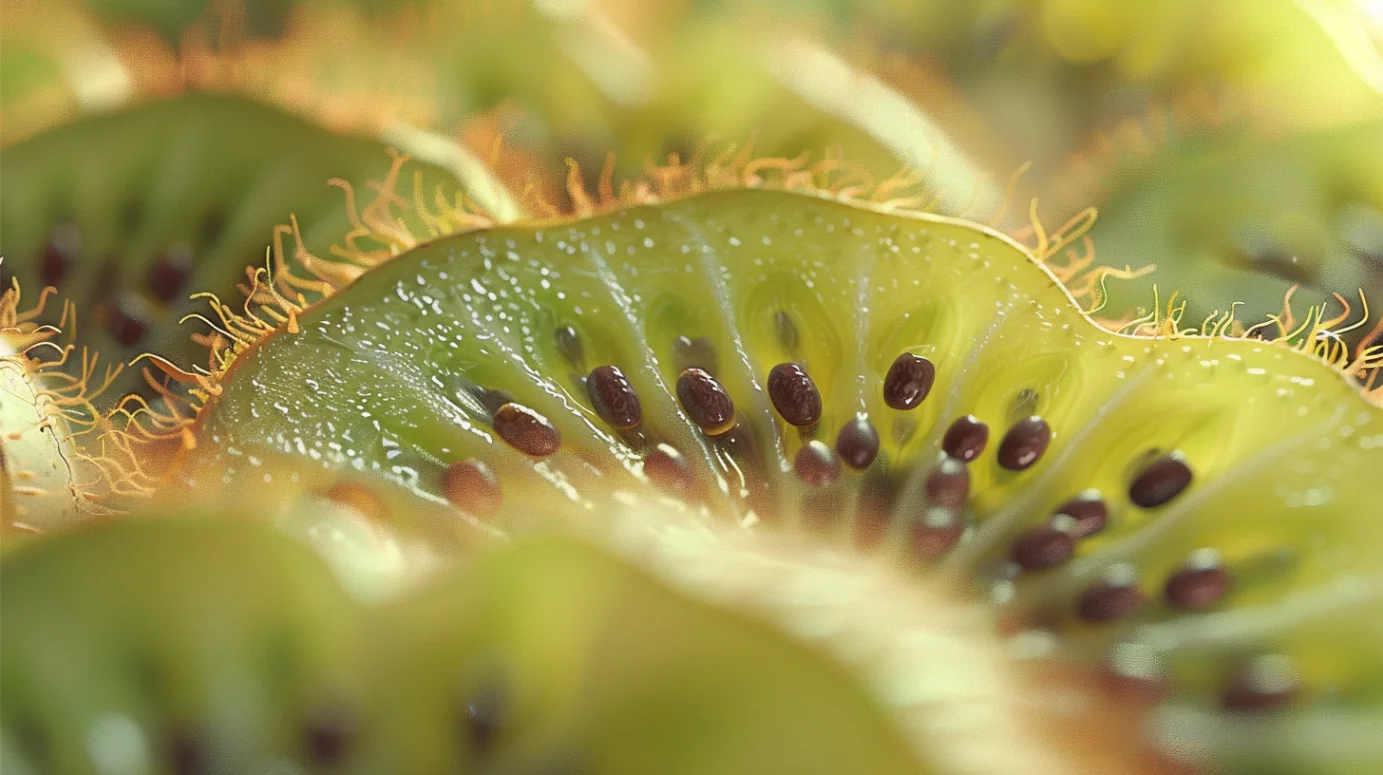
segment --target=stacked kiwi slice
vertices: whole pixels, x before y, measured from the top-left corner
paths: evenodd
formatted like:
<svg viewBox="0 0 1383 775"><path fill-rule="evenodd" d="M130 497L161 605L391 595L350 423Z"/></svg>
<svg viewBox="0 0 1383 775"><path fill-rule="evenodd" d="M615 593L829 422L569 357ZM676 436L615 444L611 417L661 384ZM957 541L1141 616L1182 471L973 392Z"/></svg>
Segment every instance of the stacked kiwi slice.
<svg viewBox="0 0 1383 775"><path fill-rule="evenodd" d="M54 286L81 312L80 341L115 363L153 352L167 368L129 369L110 386L106 411L129 392L147 412L18 415L59 394L38 372L51 349L2 350L0 523L54 533L6 549L0 581L0 768L33 773L458 772L1370 773L1383 761L1383 590L1378 489L1369 476L1383 464L1383 411L1353 380L1380 364L1377 349L1346 353L1323 317L1241 338L1231 316L1192 316L1155 308L1130 337L1095 326L1052 272L1007 238L970 222L912 215L814 193L749 190L640 198L596 217L524 223L434 239L457 225L504 221L463 207L438 220L463 188L452 169L414 163L366 223L323 181L336 176L364 198L365 182L397 173L378 138L345 137L244 99L194 93L78 122L4 149L0 293ZM1191 153L1172 206L1141 180L1111 178L1110 213L1094 234L1114 264L1231 254L1234 268L1201 263L1175 276L1241 279L1241 295L1277 301L1280 283L1239 275L1265 269L1330 290L1375 282L1377 191L1365 169L1377 125L1286 141L1218 164L1328 170L1301 186L1239 191L1171 222L1201 226L1182 235L1153 220L1207 190L1204 158ZM728 127L750 114L783 146L824 132L868 164L909 154L869 137L868 126L805 110L792 85L761 73L758 103L705 101ZM495 83L531 87L558 143L597 170L604 149L570 128L610 108L574 67L559 80L522 68ZM107 440L131 455L156 506L137 499L108 506L167 514L70 528L102 472L83 466ZM599 131L659 145L701 95L686 86ZM460 82L475 81L483 59L531 61L520 48L457 48L444 33ZM0 336L29 342L68 307L19 320L0 302ZM1000 2L991 43L950 36L986 53L1036 16ZM1276 242L1320 259L1318 276L1276 263ZM1235 231L1261 210L1294 213L1267 235ZM193 500L236 512L203 517L184 505ZM712 74L744 69L740 58L713 58ZM99 432L77 439L65 420L86 421ZM230 302L209 311L201 290Z"/></svg>
<svg viewBox="0 0 1383 775"><path fill-rule="evenodd" d="M497 228L427 242L376 268L234 355L188 429L197 442L177 472L196 491L316 493L354 507L385 532L463 555L497 537L575 533L729 608L746 607L828 650L842 649L861 676L880 669L892 638L914 638L910 609L892 610L889 628L861 647L855 625L817 632L812 617L860 602L819 587L820 599L746 581L764 554L789 567L888 569L892 579L955 600L1023 660L1072 674L1088 703L1110 691L1141 698L1123 741L1131 768L1145 742L1164 760L1211 772L1365 772L1374 749L1356 725L1376 710L1369 667L1376 532L1367 518L1377 410L1350 381L1350 365L1328 363L1285 342L1228 336L1228 317L1201 336L1179 331L1175 317L1155 322L1162 336L1120 336L1093 325L1047 268L997 233L960 221L892 213L814 195L729 190L572 221ZM943 690L896 677L873 684L878 702L898 704L896 718L948 713L914 698ZM931 738L916 756L937 771L964 771L964 759ZM1026 694L1039 721L1053 711ZM625 771L597 756L592 771ZM430 678L458 681L469 665Z"/></svg>

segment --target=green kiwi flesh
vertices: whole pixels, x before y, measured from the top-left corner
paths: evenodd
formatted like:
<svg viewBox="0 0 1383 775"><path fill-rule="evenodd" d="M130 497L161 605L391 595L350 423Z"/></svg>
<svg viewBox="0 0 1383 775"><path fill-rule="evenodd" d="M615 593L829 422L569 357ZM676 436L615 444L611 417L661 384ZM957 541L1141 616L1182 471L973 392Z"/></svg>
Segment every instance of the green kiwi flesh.
<svg viewBox="0 0 1383 775"><path fill-rule="evenodd" d="M373 475L434 505L454 503L457 525L478 519L515 535L558 524L610 537L619 505L669 497L690 504L677 520L632 521L655 542L699 524L738 524L752 531L780 530L895 561L932 580L965 581L1001 630L1051 658L1158 689L1168 725L1194 714L1175 737L1155 740L1172 754L1223 772L1348 772L1378 753L1376 738L1359 733L1383 708L1379 629L1377 490L1370 477L1383 463L1383 418L1336 369L1282 345L1248 338L1120 336L1092 325L1057 280L1010 241L965 222L887 213L807 195L738 190L626 210L576 222L489 230L435 241L383 265L300 316L298 333L277 332L240 355L197 421L204 469L190 468L191 481L282 482L281 461L299 460L318 477ZM590 382L603 366L616 366L641 405L632 426L625 389L602 377L612 399L597 407ZM783 363L805 370L821 398L813 411L806 391L774 390L770 374ZM392 514L397 524L448 541L448 527ZM969 416L987 424L988 444L974 444L974 427L955 423ZM1289 743L1320 736L1340 742L1326 751ZM865 421L878 437L877 456L867 455ZM1264 665L1292 675L1273 684ZM730 421L717 386L734 401Z"/></svg>
<svg viewBox="0 0 1383 775"><path fill-rule="evenodd" d="M258 771L254 757L300 752L337 714L358 706L361 687L358 625L351 601L315 555L262 523L188 517L180 513L176 517L133 519L81 527L48 540L36 540L6 553L0 575L3 590L0 713L7 753L39 773L165 773Z"/></svg>
<svg viewBox="0 0 1383 775"><path fill-rule="evenodd" d="M1115 161L1112 169L1096 173L1097 192L1079 191L1079 206L1098 205L1101 214L1091 231L1100 264L1138 268L1156 264L1158 270L1137 282L1112 284L1105 313L1116 316L1147 305L1151 283L1166 290L1197 289L1188 300L1188 319L1199 320L1238 301L1244 318L1258 320L1281 310L1285 293L1294 285L1302 286L1292 299L1298 318L1308 307L1326 302L1336 292L1355 305L1361 289L1373 300L1383 291L1383 184L1383 160L1375 149L1383 146L1383 122L1370 121L1276 138L1247 137L1244 129L1196 132L1166 140L1151 156Z"/></svg>
<svg viewBox="0 0 1383 775"><path fill-rule="evenodd" d="M5 149L5 175L0 187L0 253L6 257L3 267L31 294L54 285L78 309L80 341L113 363L127 362L139 353L156 352L187 370L198 364L187 361L204 350L190 340L191 329L173 325L186 314L204 309L204 303L188 298L197 291L211 291L228 300L238 298L237 284L246 282L245 267L265 267L276 226L295 214L306 249L329 259L331 245L351 228L341 192L327 185L329 178L342 178L363 195L367 181L382 179L391 167L385 146L375 139L341 135L252 100L202 93L187 94L90 117L53 129ZM460 190L455 176L440 167L415 162L418 190L430 199L438 190L449 200ZM111 395L145 387L136 367L122 375ZM53 304L50 322L56 322L61 306ZM291 252L296 245L289 235L284 248ZM414 180L403 186L412 195Z"/></svg>
<svg viewBox="0 0 1383 775"><path fill-rule="evenodd" d="M6 770L57 773L245 773L283 767L295 772L400 773L747 773L923 773L898 731L844 669L764 624L688 597L579 540L551 537L497 549L382 608L353 604L314 555L261 522L179 516L115 522L42 538L7 556L3 574L3 723Z"/></svg>

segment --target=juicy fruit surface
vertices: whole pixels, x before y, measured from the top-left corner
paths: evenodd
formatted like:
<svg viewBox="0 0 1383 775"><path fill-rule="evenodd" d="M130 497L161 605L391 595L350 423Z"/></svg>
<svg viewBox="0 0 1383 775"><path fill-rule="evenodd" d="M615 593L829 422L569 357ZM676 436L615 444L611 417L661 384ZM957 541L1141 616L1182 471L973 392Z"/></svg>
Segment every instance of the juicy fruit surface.
<svg viewBox="0 0 1383 775"><path fill-rule="evenodd" d="M325 182L336 176L359 187L388 173L391 163L383 145L371 139L342 136L250 100L192 93L61 126L5 149L5 173L0 195L4 270L34 292L46 286L56 286L80 313L82 341L116 364L143 352L156 352L188 368L187 360L200 350L175 322L204 305L188 297L203 290L233 298L237 283L245 282L245 267L264 267L276 226L295 214L305 246L325 256L330 243L351 228L340 193ZM440 187L448 198L459 189L454 176L441 168L419 163L419 190L430 196ZM121 390L142 386L137 369L130 369L119 384ZM284 247L295 247L290 235Z"/></svg>
<svg viewBox="0 0 1383 775"><path fill-rule="evenodd" d="M380 609L353 605L312 554L261 523L178 517L102 525L42 539L6 557L4 573L3 732L6 771L64 773L236 773L286 770L364 773L535 772L917 773L918 766L897 730L843 669L765 625L688 598L582 542L552 537L482 554L472 566L444 574L425 589Z"/></svg>
<svg viewBox="0 0 1383 775"><path fill-rule="evenodd" d="M564 224L498 229L440 240L386 263L301 316L299 333L278 332L242 355L198 421L218 477L263 482L266 459L299 458L326 477L372 471L422 497L516 533L553 518L602 532L609 502L669 494L706 507L700 516L806 532L976 585L1002 628L1062 659L1161 688L1169 714L1198 712L1216 723L1187 724L1172 753L1198 764L1255 771L1304 772L1291 744L1318 729L1347 742L1315 757L1313 766L1345 772L1378 753L1356 725L1380 714L1379 631L1370 624L1379 606L1377 492L1368 475L1383 462L1383 419L1337 371L1280 345L1215 337L1139 338L1114 335L1089 323L1055 279L1003 237L957 221L891 215L804 195L729 191ZM617 429L592 399L591 374L604 365L617 367L638 399L639 423ZM769 374L782 363L797 364L819 392L821 408L772 391ZM1235 724L1278 731L1276 747L1238 747L1225 730ZM491 476L448 476L454 466L482 460ZM783 401L815 418L814 425L794 425L783 419ZM931 379L914 363L889 377L905 352L933 364ZM1275 663L1288 678L1272 682L1262 674ZM976 444L975 423L988 427L988 442Z"/></svg>

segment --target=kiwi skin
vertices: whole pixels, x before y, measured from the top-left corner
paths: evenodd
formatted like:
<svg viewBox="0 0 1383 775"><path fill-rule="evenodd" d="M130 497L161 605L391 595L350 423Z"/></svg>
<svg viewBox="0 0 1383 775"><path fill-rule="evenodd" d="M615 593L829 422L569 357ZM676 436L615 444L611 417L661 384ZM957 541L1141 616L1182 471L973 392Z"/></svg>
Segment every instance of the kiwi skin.
<svg viewBox="0 0 1383 775"><path fill-rule="evenodd" d="M392 168L386 145L373 138L342 135L246 98L192 92L70 122L5 148L6 174L0 188L0 218L7 225L0 240L7 289L12 275L32 294L52 285L75 305L78 340L109 363L122 364L150 351L188 371L199 365L206 347L191 338L216 334L175 325L186 315L203 311L204 302L189 297L205 291L232 301L247 281L246 268L268 267L274 242L291 252L299 245L319 256L330 256L330 246L352 226L340 188L327 183L334 178L363 193L368 181L386 179ZM412 162L406 190L451 199L461 190L455 174L432 164ZM112 400L133 389L155 396L137 368L130 368L111 385ZM409 227L426 234L424 223L412 218ZM292 216L296 226L275 231ZM311 287L292 290L315 298Z"/></svg>

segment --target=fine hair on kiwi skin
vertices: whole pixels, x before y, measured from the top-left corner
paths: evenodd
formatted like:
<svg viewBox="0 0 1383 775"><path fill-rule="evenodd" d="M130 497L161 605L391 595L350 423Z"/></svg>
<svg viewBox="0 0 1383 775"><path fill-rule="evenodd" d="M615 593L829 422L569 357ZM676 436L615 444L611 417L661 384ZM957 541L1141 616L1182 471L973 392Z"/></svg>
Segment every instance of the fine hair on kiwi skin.
<svg viewBox="0 0 1383 775"><path fill-rule="evenodd" d="M273 242L296 237L326 257L331 243L351 228L340 188L327 182L334 178L357 188L385 176L391 167L385 144L377 138L344 135L246 97L190 92L76 120L5 148L6 170L0 213L6 225L0 246L7 258L0 274L17 278L31 293L53 286L80 311L80 325L67 326L108 363L124 363L150 351L186 370L205 364L189 360L205 351L177 321L204 308L192 295L205 291L229 297L247 281L246 268L265 267ZM415 161L404 185L409 194L454 198L463 190L456 173L433 164ZM135 367L116 377L108 396L113 400L132 390L153 398L159 393ZM292 290L306 299L316 298L319 289L309 285ZM383 247L366 237L366 250ZM333 268L329 255L321 269ZM409 228L427 229L415 220Z"/></svg>
<svg viewBox="0 0 1383 775"><path fill-rule="evenodd" d="M550 502L598 503L613 485L651 499L671 485L698 492L709 511L777 525L899 559L927 577L978 580L1003 628L1087 670L1135 673L1125 657L1151 646L1119 640L1145 631L1190 634L1198 610L1268 604L1302 584L1329 601L1331 567L1319 553L1299 551L1288 521L1277 538L1241 531L1235 493L1282 517L1304 507L1364 547L1374 546L1368 526L1348 519L1351 509L1368 509L1367 466L1379 453L1359 436L1378 413L1339 373L1372 364L1370 351L1334 367L1281 344L1228 337L1228 315L1201 337L1181 329L1174 311L1148 323L1155 336L1121 337L1092 327L1056 280L1013 244L973 225L854 209L816 197L767 192L726 192L659 206L628 209L592 221L496 230L440 241L388 263L322 304L297 312L298 333L280 331L235 350L217 395L207 395L196 430L211 455L210 470L254 478L254 468L215 453L220 446L293 457L292 439L330 446L329 425L371 410L377 377L343 377L349 367L314 343L314 329L357 307L386 315L363 346L394 358L440 332L385 311L393 305L368 289L404 287L425 267L463 295L491 280L480 258L514 262L508 298L524 298L548 279L552 295L507 322L518 331L550 333L509 339L474 316L486 306L417 279L420 296L461 310L453 337L475 329L492 336L501 359L457 372L434 361L415 375L398 362L388 373L408 387L391 391L394 410L444 435L423 441L398 424L379 431L381 473L433 500L453 499L462 511L486 489L442 487L449 466L482 459L504 494L487 518L502 529L524 532ZM853 340L794 283L798 266L812 266L817 288L850 287L821 252L871 244L870 233L885 234L884 249L913 238L934 251L957 250L958 277L945 280L979 310L986 292L1073 322L1065 327L1017 318L967 320L968 309L911 297L914 335L937 344L914 351L885 337L883 347L858 350L872 376L858 406L838 406ZM1261 733L1266 716L1240 717L1246 703L1291 706L1291 697L1239 691L1260 657L1253 639L1198 662L1162 653L1173 708L1220 704ZM797 450L840 445L836 432L864 413L879 443L863 474L841 468L798 485ZM675 297L633 281L626 255L656 262L658 244L706 247L696 279L725 277L718 291L678 283ZM824 402L815 428L786 424L761 384L776 364L804 364ZM642 415L635 432L607 425L590 398L590 374L600 365L617 365L638 397ZM936 374L923 398L884 407L887 372L907 352L930 361ZM955 420L973 415L988 423L993 437L969 465L931 461ZM555 254L525 283L521 258L582 245L604 248L595 281L562 273L564 257ZM611 315L563 310L559 292L594 300L617 289L627 301ZM515 433L481 433L508 405L538 416ZM1328 450L1339 451L1329 503L1308 483ZM296 385L329 362L339 387L313 387L310 404L294 397ZM732 400L735 422L728 428L705 399L711 380ZM295 409L255 423L249 407L272 399ZM753 252L781 271L773 281L752 280ZM791 224L822 228L819 246L792 240ZM1242 490L1268 476L1291 490L1282 495ZM1095 489L1104 514L1071 502ZM697 308L729 311L721 324L698 317ZM269 396L237 390L239 384L277 385ZM1282 456L1313 447L1305 468ZM436 395L438 403L412 404L412 392ZM866 250L855 253L866 266L881 259ZM427 406L454 406L433 420ZM504 358L526 366L518 380ZM733 262L734 247L750 256Z"/></svg>

